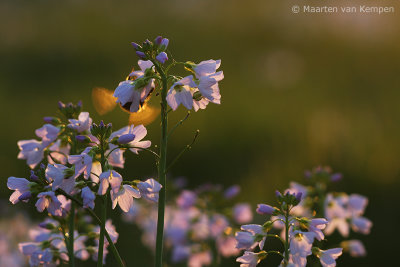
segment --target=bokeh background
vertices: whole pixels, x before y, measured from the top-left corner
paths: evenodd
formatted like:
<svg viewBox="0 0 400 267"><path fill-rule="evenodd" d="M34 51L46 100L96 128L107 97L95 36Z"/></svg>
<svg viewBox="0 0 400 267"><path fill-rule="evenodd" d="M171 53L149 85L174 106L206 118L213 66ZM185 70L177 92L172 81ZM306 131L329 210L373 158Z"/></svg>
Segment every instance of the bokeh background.
<svg viewBox="0 0 400 267"><path fill-rule="evenodd" d="M396 258L398 238L396 233L398 229L400 125L400 48L400 7L397 1L332 1L255 1L180 0L166 1L90 1L86 0L64 1L34 1L4 0L0 3L0 50L1 148L0 152L1 176L1 220L18 216L14 221L0 224L2 231L12 231L28 216L33 220L42 218L33 209L33 205L20 205L11 209L7 202L10 192L5 185L8 176L27 177L28 171L24 161L17 160L17 140L34 138L34 130L42 125L42 117L55 114L58 99L65 102L83 100L85 109L90 111L95 120L112 121L116 129L127 124L127 115L118 109L102 117L95 113L91 98L91 89L98 86L114 89L136 63L137 59L130 42L162 35L171 39L170 48L176 59L198 61L208 59L221 59L225 78L221 83L222 105L209 105L207 110L194 113L176 133L170 144L170 156L177 153L190 141L195 130L200 128L200 136L193 148L172 170L171 176L187 176L191 187L210 181L224 185L239 184L243 187L241 199L248 201L254 206L258 203L272 201L275 189L285 189L291 180L302 182L304 170L317 165L331 165L334 171L343 172L344 178L336 188L342 191L366 195L371 199L365 215L375 223L369 236L353 236L363 240L369 253L366 258L352 259L344 255L338 261L338 266L389 266ZM396 6L396 13L383 15L362 14L291 14L291 5L305 3L325 5L373 4ZM139 233L133 226L125 227L118 242L123 257L137 266L151 266L152 254L140 245ZM132 156L127 158L131 174L140 177L154 175L154 165L151 156L144 155L139 160ZM159 125L157 121L148 127L149 139L157 144ZM184 109L170 116L172 121L177 121L184 116ZM228 262L225 266L239 266Z"/></svg>

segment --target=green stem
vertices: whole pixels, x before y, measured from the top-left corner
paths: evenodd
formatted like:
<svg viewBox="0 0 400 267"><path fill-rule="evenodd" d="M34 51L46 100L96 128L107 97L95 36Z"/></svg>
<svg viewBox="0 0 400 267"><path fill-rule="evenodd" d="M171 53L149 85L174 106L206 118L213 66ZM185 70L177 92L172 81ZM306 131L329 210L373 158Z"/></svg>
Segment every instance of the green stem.
<svg viewBox="0 0 400 267"><path fill-rule="evenodd" d="M168 87L167 81L167 77L163 70L155 60L152 60L153 63L156 69L159 73L162 79L161 102L161 130L160 155L158 171L159 181L162 186L162 188L159 193L158 213L157 228L156 248L156 252L155 267L162 267L163 245L164 221L165 210L166 194L166 173L167 143L167 132L168 126L167 107L167 103L166 99Z"/></svg>
<svg viewBox="0 0 400 267"><path fill-rule="evenodd" d="M285 213L285 249L284 262L284 266L287 266L289 262L289 229L290 225L289 218L289 205L286 204L287 209Z"/></svg>
<svg viewBox="0 0 400 267"><path fill-rule="evenodd" d="M71 201L71 205L69 217L69 225L68 244L66 244L68 248L67 250L69 255L69 265L70 267L74 267L75 265L75 260L74 243L75 217L75 204ZM71 152L73 155L76 154L76 142L75 135L74 133L72 137L71 148ZM66 157L67 157L63 152L62 154Z"/></svg>
<svg viewBox="0 0 400 267"><path fill-rule="evenodd" d="M99 244L98 252L97 265L98 267L102 267L103 265L103 252L104 244L105 228L105 224L107 217L107 205L108 193L107 193L102 197L103 201L102 208L100 229Z"/></svg>
<svg viewBox="0 0 400 267"><path fill-rule="evenodd" d="M75 265L74 254L74 242L75 216L75 203L71 201L71 205L69 217L69 227L68 242L67 247L68 245L69 262L69 266L72 267L76 266Z"/></svg>
<svg viewBox="0 0 400 267"><path fill-rule="evenodd" d="M101 214L100 231L98 252L97 263L97 267L102 267L103 265L103 258L104 240L104 236L106 231L105 227L105 223L107 218L107 206L108 192L102 197ZM104 147L104 142L103 138L100 138L101 161L100 164L101 162L102 171L105 171L105 159L106 161Z"/></svg>

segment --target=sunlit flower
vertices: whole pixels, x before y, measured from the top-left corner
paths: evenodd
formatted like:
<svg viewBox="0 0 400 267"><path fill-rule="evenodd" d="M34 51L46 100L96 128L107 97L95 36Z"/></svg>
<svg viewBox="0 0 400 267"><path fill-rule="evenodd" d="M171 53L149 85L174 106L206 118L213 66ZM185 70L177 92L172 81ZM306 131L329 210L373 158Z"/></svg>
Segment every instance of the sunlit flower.
<svg viewBox="0 0 400 267"><path fill-rule="evenodd" d="M42 161L44 157L44 153L43 150L44 148L42 143L36 140L32 139L30 140L22 140L18 142L18 146L21 151L20 151L18 155L18 159L23 159L27 160L27 162L28 166L32 169L36 167L36 165Z"/></svg>
<svg viewBox="0 0 400 267"><path fill-rule="evenodd" d="M88 112L81 112L78 117L78 120L74 119L69 119L70 124L68 124L68 127L75 130L80 133L87 131L88 131L92 123L92 119L90 117Z"/></svg>
<svg viewBox="0 0 400 267"><path fill-rule="evenodd" d="M42 138L42 142L43 146L47 146L54 141L55 141L60 131L61 130L57 127L50 124L45 124L40 128L35 131L35 133L38 137Z"/></svg>
<svg viewBox="0 0 400 267"><path fill-rule="evenodd" d="M157 181L152 178L150 178L143 182L139 182L137 185L138 188L140 192L140 195L146 199L153 202L158 202L159 196L159 191L161 190L162 186Z"/></svg>
<svg viewBox="0 0 400 267"><path fill-rule="evenodd" d="M35 205L38 211L43 212L47 207L48 212L55 216L62 216L61 202L59 201L57 197L52 190L48 192L42 192L38 194L38 200Z"/></svg>
<svg viewBox="0 0 400 267"><path fill-rule="evenodd" d="M190 75L174 83L169 90L167 94L166 100L167 100L169 106L175 111L178 107L181 104L190 110L193 106L193 93L191 87L192 85L193 87L193 77L194 76Z"/></svg>
<svg viewBox="0 0 400 267"><path fill-rule="evenodd" d="M20 201L19 198L24 194L30 192L29 190L30 190L29 186L30 182L27 179L23 178L9 177L7 181L7 187L11 190L15 190L12 194L9 199L12 204L15 204L19 202ZM27 201L26 199L25 202Z"/></svg>
<svg viewBox="0 0 400 267"><path fill-rule="evenodd" d="M294 231L292 235L292 237L290 241L290 253L291 259L296 266L302 267L306 266L307 261L306 257L312 254L311 250L315 235L311 232L308 232Z"/></svg>
<svg viewBox="0 0 400 267"><path fill-rule="evenodd" d="M124 212L128 212L132 206L133 204L133 197L135 198L139 198L141 197L140 192L129 185L123 185L118 192L111 191L112 206L113 210L116 207L117 203Z"/></svg>
<svg viewBox="0 0 400 267"><path fill-rule="evenodd" d="M117 172L113 170L109 170L100 174L99 179L99 184L98 195L102 195L106 194L108 187L111 186L111 192L117 193L119 190L123 180L121 175Z"/></svg>
<svg viewBox="0 0 400 267"><path fill-rule="evenodd" d="M138 87L136 82L131 80L124 81L119 84L114 93L114 95L117 99L117 103L120 103L120 105L131 112L137 112L141 104L143 103L155 86L154 79L150 79L148 83L142 87ZM145 73L146 69L154 67L152 61L145 61L139 60L138 64L141 70L137 71L133 71L129 76L134 79L138 79L143 78Z"/></svg>
<svg viewBox="0 0 400 267"><path fill-rule="evenodd" d="M95 196L95 195L90 188L86 186L87 187L82 188L81 195L81 196L83 200L83 207L85 208L89 208L94 209L95 204L94 201L96 197Z"/></svg>
<svg viewBox="0 0 400 267"><path fill-rule="evenodd" d="M88 154L91 149L91 147L87 147L80 155L72 155L68 156L68 162L71 164L75 165L75 173L73 177L74 178L76 178L83 173L85 179L88 179L90 175L93 161L92 157Z"/></svg>

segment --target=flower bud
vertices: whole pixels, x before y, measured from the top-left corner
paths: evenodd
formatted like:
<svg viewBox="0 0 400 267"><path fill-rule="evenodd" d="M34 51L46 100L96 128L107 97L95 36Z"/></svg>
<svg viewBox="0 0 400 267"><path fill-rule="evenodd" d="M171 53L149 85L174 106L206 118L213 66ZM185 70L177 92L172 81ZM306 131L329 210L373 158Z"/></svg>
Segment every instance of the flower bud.
<svg viewBox="0 0 400 267"><path fill-rule="evenodd" d="M141 46L134 42L131 42L132 46L136 49L134 50L137 50L141 49Z"/></svg>
<svg viewBox="0 0 400 267"><path fill-rule="evenodd" d="M82 135L77 135L76 138L77 141L83 143L90 143L91 141L91 140L88 136Z"/></svg>
<svg viewBox="0 0 400 267"><path fill-rule="evenodd" d="M142 59L146 59L146 57L145 53L144 53L140 51L136 51L136 55L140 58Z"/></svg>
<svg viewBox="0 0 400 267"><path fill-rule="evenodd" d="M44 116L43 121L47 123L52 123L53 119L53 117L45 117Z"/></svg>
<svg viewBox="0 0 400 267"><path fill-rule="evenodd" d="M161 44L163 39L162 36L157 36L154 41L154 43L158 46Z"/></svg>
<svg viewBox="0 0 400 267"><path fill-rule="evenodd" d="M125 135L121 135L118 139L118 143L123 144L127 144L134 140L135 139L135 135L133 134L123 134Z"/></svg>
<svg viewBox="0 0 400 267"><path fill-rule="evenodd" d="M159 53L156 57L156 60L163 64L168 60L168 57L166 53L164 52Z"/></svg>
<svg viewBox="0 0 400 267"><path fill-rule="evenodd" d="M257 207L256 211L258 214L265 215L269 215L273 213L276 209L273 207L269 205L263 204L258 204Z"/></svg>
<svg viewBox="0 0 400 267"><path fill-rule="evenodd" d="M35 174L33 170L31 170L31 172L30 179L35 182L39 180L39 177Z"/></svg>
<svg viewBox="0 0 400 267"><path fill-rule="evenodd" d="M32 195L30 191L26 191L28 192L25 192L21 195L20 195L18 199L21 201L28 200L30 199Z"/></svg>
<svg viewBox="0 0 400 267"><path fill-rule="evenodd" d="M302 194L302 192L297 192L299 193L295 194L295 197L298 202L302 201L301 200Z"/></svg>
<svg viewBox="0 0 400 267"><path fill-rule="evenodd" d="M165 51L168 46L169 42L170 41L166 38L164 38L161 40L160 49L163 51Z"/></svg>
<svg viewBox="0 0 400 267"><path fill-rule="evenodd" d="M58 105L59 109L62 109L66 107L65 104L60 101L59 100Z"/></svg>

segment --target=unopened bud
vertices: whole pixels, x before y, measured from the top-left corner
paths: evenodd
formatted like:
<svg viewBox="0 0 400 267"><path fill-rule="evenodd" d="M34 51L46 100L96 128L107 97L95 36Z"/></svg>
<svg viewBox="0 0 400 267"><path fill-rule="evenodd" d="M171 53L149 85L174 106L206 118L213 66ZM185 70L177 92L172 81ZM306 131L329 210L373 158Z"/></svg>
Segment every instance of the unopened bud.
<svg viewBox="0 0 400 267"><path fill-rule="evenodd" d="M21 201L29 200L30 199L32 195L30 191L26 191L28 192L25 192L21 195L20 195L18 199Z"/></svg>
<svg viewBox="0 0 400 267"><path fill-rule="evenodd" d="M126 135L121 135L118 139L118 143L123 144L127 144L129 143L135 139L135 135L133 134L124 134Z"/></svg>
<svg viewBox="0 0 400 267"><path fill-rule="evenodd" d="M145 53L144 53L140 51L136 51L136 55L140 58L142 59L146 59L146 57Z"/></svg>

